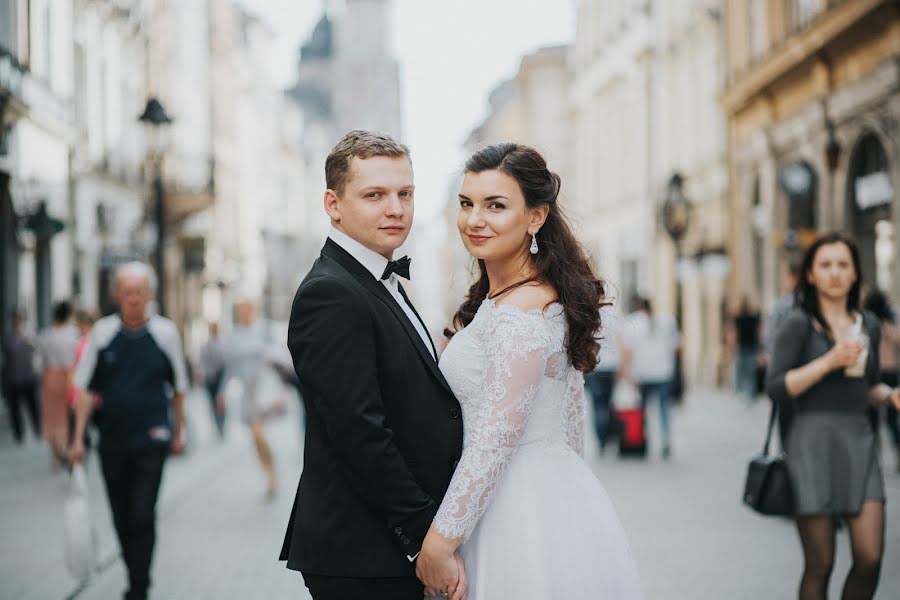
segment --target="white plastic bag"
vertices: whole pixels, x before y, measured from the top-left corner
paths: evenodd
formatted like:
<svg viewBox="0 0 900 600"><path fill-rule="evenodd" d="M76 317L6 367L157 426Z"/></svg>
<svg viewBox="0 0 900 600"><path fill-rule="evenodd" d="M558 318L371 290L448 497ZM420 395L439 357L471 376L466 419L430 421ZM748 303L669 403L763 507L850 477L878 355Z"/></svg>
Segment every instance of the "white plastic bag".
<svg viewBox="0 0 900 600"><path fill-rule="evenodd" d="M640 407L641 403L640 394L637 386L630 382L623 380L619 380L615 385L612 401L613 409L620 410L626 410Z"/></svg>
<svg viewBox="0 0 900 600"><path fill-rule="evenodd" d="M95 542L93 529L91 525L87 476L83 465L77 464L73 466L70 481L70 490L64 506L65 540L65 548L66 562L70 572L77 580L84 581L89 577L95 565Z"/></svg>

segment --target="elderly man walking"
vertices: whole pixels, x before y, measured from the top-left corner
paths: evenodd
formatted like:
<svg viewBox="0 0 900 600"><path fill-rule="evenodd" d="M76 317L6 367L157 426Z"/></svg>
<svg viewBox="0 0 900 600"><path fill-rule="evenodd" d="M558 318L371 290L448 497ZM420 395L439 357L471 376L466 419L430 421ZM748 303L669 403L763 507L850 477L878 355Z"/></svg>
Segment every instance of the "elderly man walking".
<svg viewBox="0 0 900 600"><path fill-rule="evenodd" d="M114 281L114 296L119 308L118 313L99 320L93 327L73 380L79 393L76 408L76 428L71 455L73 462L82 462L84 456L83 433L97 394L102 400L102 409L98 424L100 432L99 455L115 527L128 573L129 587L124 596L126 600L146 599L150 583L150 569L155 539L155 508L165 460L170 451L177 453L182 451L183 406L187 377L179 333L171 321L158 315L148 316L147 306L155 290L155 274L144 263L128 263L118 268Z"/></svg>

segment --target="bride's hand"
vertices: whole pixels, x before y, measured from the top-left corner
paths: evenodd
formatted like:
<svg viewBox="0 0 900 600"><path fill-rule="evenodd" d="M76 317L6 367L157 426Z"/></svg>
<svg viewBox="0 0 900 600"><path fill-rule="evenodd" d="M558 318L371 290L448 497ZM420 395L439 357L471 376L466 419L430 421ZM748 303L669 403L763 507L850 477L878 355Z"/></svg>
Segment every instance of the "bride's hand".
<svg viewBox="0 0 900 600"><path fill-rule="evenodd" d="M452 596L452 600L465 600L467 595L467 580L464 563L462 558L458 551L454 553L454 554L458 567L459 578L456 590Z"/></svg>
<svg viewBox="0 0 900 600"><path fill-rule="evenodd" d="M416 562L416 574L425 586L426 595L440 597L455 597L460 579L460 571L452 543L437 532L432 526L425 538Z"/></svg>

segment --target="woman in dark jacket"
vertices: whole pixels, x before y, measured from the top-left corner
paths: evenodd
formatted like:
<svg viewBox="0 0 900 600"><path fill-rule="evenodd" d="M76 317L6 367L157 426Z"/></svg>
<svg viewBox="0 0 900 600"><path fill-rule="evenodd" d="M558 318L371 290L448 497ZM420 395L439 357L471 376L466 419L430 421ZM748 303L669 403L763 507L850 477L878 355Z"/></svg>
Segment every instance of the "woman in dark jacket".
<svg viewBox="0 0 900 600"><path fill-rule="evenodd" d="M786 461L795 487L797 526L804 553L805 567L799 589L799 600L825 600L835 552L835 519L845 518L851 538L853 565L844 585L843 600L870 599L875 595L884 547L884 488L875 438L865 412L871 404L900 406L900 391L880 383L878 360L880 325L874 315L860 313L860 266L858 252L852 240L837 232L821 236L806 252L796 293L796 308L778 330L767 385L769 395L784 408L794 414L786 442Z"/></svg>

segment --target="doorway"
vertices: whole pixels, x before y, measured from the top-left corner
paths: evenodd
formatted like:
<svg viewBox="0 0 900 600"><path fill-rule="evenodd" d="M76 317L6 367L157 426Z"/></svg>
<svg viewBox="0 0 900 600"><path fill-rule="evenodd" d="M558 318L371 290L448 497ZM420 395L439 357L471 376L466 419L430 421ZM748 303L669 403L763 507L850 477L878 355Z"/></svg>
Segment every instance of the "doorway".
<svg viewBox="0 0 900 600"><path fill-rule="evenodd" d="M18 254L17 217L13 208L11 195L9 189L10 177L8 173L0 171L0 241L0 285L0 335L4 336L10 332L12 311L16 308L18 292Z"/></svg>
<svg viewBox="0 0 900 600"><path fill-rule="evenodd" d="M891 289L890 263L893 259L893 235L892 208L894 194L886 152L877 135L868 131L861 136L851 156L848 181L847 204L849 230L859 245L863 282L883 290Z"/></svg>

